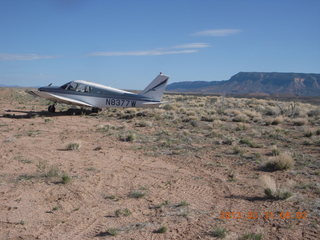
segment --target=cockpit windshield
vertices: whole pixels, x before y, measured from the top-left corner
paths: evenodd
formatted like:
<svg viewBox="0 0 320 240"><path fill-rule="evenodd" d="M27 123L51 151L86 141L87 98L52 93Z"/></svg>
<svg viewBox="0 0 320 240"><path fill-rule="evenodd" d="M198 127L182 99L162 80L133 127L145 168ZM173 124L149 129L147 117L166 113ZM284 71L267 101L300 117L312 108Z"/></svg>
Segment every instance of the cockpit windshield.
<svg viewBox="0 0 320 240"><path fill-rule="evenodd" d="M60 88L64 89L68 89L67 88L71 82L69 82L65 84L60 87Z"/></svg>
<svg viewBox="0 0 320 240"><path fill-rule="evenodd" d="M84 92L89 92L93 89L89 86L81 83L72 82L68 82L70 83L67 83L61 86L60 88L71 91Z"/></svg>

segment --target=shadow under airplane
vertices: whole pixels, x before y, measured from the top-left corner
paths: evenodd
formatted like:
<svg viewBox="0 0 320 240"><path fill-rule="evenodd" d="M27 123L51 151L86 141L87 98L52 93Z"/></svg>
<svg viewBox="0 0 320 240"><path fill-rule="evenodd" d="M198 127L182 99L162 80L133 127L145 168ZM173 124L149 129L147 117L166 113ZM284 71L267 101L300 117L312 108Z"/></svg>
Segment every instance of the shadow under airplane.
<svg viewBox="0 0 320 240"><path fill-rule="evenodd" d="M91 110L83 109L78 109L70 108L69 110L51 113L47 111L32 111L12 110L6 110L6 113L1 116L0 117L5 118L22 119L26 119L40 117L57 117L61 116L80 115L97 115L97 113L93 113Z"/></svg>

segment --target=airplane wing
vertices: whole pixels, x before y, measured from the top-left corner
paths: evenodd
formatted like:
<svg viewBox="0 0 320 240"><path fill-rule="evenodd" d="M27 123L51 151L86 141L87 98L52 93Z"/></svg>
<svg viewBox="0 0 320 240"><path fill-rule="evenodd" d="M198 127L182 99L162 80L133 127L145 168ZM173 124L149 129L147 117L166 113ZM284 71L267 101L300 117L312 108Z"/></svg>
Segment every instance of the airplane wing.
<svg viewBox="0 0 320 240"><path fill-rule="evenodd" d="M78 100L68 98L53 94L37 91L28 91L26 92L30 94L33 96L42 97L50 100L55 102L59 102L67 104L74 105L90 107L94 107L94 106L85 102Z"/></svg>

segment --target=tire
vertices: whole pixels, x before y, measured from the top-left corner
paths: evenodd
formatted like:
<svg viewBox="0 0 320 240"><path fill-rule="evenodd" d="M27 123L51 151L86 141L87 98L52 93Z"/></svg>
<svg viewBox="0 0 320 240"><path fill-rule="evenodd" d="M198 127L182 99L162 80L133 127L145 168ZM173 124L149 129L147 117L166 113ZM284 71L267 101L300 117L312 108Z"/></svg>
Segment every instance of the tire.
<svg viewBox="0 0 320 240"><path fill-rule="evenodd" d="M55 106L54 105L50 105L48 108L48 112L53 113L55 112Z"/></svg>

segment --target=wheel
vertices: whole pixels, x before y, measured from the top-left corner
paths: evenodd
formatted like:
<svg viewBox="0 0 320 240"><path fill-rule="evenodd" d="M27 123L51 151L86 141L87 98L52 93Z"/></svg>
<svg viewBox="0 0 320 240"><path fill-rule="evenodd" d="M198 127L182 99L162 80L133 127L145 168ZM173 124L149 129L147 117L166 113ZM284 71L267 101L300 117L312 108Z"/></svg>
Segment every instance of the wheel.
<svg viewBox="0 0 320 240"><path fill-rule="evenodd" d="M92 113L100 113L98 112L102 110L99 108L94 108L96 107L92 108Z"/></svg>
<svg viewBox="0 0 320 240"><path fill-rule="evenodd" d="M55 106L54 105L50 105L48 108L48 112L53 113L55 112Z"/></svg>

